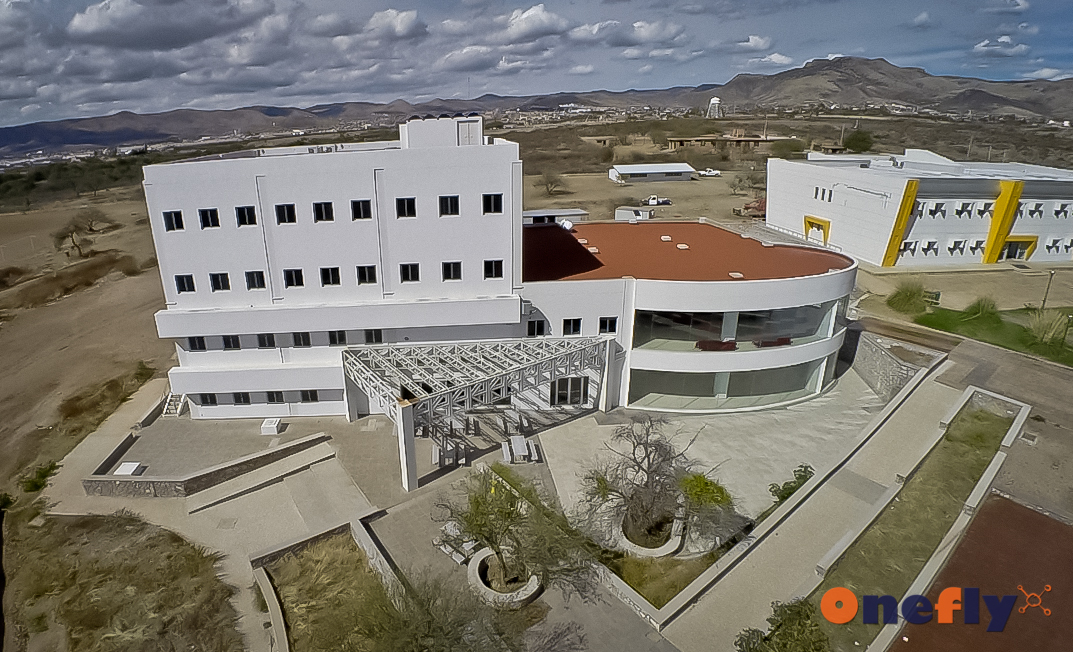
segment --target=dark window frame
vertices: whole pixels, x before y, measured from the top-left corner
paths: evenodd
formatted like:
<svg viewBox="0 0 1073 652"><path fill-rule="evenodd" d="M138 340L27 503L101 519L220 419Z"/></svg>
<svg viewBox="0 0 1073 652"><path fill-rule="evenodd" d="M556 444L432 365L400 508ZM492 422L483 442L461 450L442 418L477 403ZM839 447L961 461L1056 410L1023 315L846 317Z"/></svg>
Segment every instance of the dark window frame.
<svg viewBox="0 0 1073 652"><path fill-rule="evenodd" d="M484 260L484 279L503 279L503 260L499 259L494 260Z"/></svg>
<svg viewBox="0 0 1073 652"><path fill-rule="evenodd" d="M375 265L356 266L357 282L358 285L371 284L377 284L376 267Z"/></svg>
<svg viewBox="0 0 1073 652"><path fill-rule="evenodd" d="M315 202L312 204L313 218L314 223L325 222L334 222L334 207L332 201L326 201L324 202Z"/></svg>
<svg viewBox="0 0 1073 652"><path fill-rule="evenodd" d="M198 215L202 231L209 228L220 228L219 213L218 208L206 208L204 209L198 209Z"/></svg>
<svg viewBox="0 0 1073 652"><path fill-rule="evenodd" d="M169 232L174 231L180 231L185 230L181 210L176 210L172 211L163 211L163 220L165 231Z"/></svg>
<svg viewBox="0 0 1073 652"><path fill-rule="evenodd" d="M345 330L337 330L333 331L328 331L329 341L329 346L343 346L347 345L347 335Z"/></svg>
<svg viewBox="0 0 1073 652"><path fill-rule="evenodd" d="M300 390L300 402L305 403L315 403L319 402L319 391L314 389L315 390Z"/></svg>
<svg viewBox="0 0 1073 652"><path fill-rule="evenodd" d="M445 282L462 281L462 261L446 261L441 264L441 280Z"/></svg>
<svg viewBox="0 0 1073 652"><path fill-rule="evenodd" d="M207 350L205 339L203 336L191 336L187 338L187 351L203 351Z"/></svg>
<svg viewBox="0 0 1073 652"><path fill-rule="evenodd" d="M297 224L296 205L292 203L293 204L279 204L275 205L275 209L277 224Z"/></svg>
<svg viewBox="0 0 1073 652"><path fill-rule="evenodd" d="M599 317L599 334L613 334L617 333L617 324L618 316L612 316L608 317Z"/></svg>
<svg viewBox="0 0 1073 652"><path fill-rule="evenodd" d="M383 333L382 329L365 329L364 334L366 344L378 344L383 343Z"/></svg>
<svg viewBox="0 0 1073 652"><path fill-rule="evenodd" d="M266 279L265 272L260 270L245 271L245 277L247 288L247 290L253 290L266 289Z"/></svg>
<svg viewBox="0 0 1073 652"><path fill-rule="evenodd" d="M241 350L241 341L239 335L222 335L223 350Z"/></svg>
<svg viewBox="0 0 1073 652"><path fill-rule="evenodd" d="M257 224L256 211L255 206L235 206L236 218L237 227L248 226L254 226Z"/></svg>
<svg viewBox="0 0 1073 652"><path fill-rule="evenodd" d="M197 292L193 274L182 274L180 275L175 275L175 281L177 294Z"/></svg>
<svg viewBox="0 0 1073 652"><path fill-rule="evenodd" d="M341 285L340 267L325 267L320 269L320 274L322 287L338 286Z"/></svg>
<svg viewBox="0 0 1073 652"><path fill-rule="evenodd" d="M547 324L546 320L540 319L530 320L527 323L527 337L535 337L544 336L546 333Z"/></svg>
<svg viewBox="0 0 1073 652"><path fill-rule="evenodd" d="M400 266L400 283L415 283L420 282L420 267L419 263L402 263Z"/></svg>
<svg viewBox="0 0 1073 652"><path fill-rule="evenodd" d="M219 272L217 273L209 273L210 283L210 288L212 292L230 291L231 287L228 273L224 272Z"/></svg>
<svg viewBox="0 0 1073 652"><path fill-rule="evenodd" d="M266 394L266 399L267 403L272 404L281 404L285 403L284 392L280 391L267 391Z"/></svg>
<svg viewBox="0 0 1073 652"><path fill-rule="evenodd" d="M351 203L352 221L372 219L371 199L361 199L359 200L352 200Z"/></svg>
<svg viewBox="0 0 1073 652"><path fill-rule="evenodd" d="M232 397L234 405L251 405L250 393L248 392L234 392Z"/></svg>
<svg viewBox="0 0 1073 652"><path fill-rule="evenodd" d="M445 195L439 197L439 217L452 217L460 215L460 199L458 195Z"/></svg>
<svg viewBox="0 0 1073 652"><path fill-rule="evenodd" d="M310 332L292 332L292 344L294 348L312 348Z"/></svg>
<svg viewBox="0 0 1073 652"><path fill-rule="evenodd" d="M285 288L298 287L304 287L304 274L302 268L297 268L293 269L284 269L284 284Z"/></svg>
<svg viewBox="0 0 1073 652"><path fill-rule="evenodd" d="M276 348L275 335L274 333L263 333L258 335L258 349L269 349Z"/></svg>
<svg viewBox="0 0 1073 652"><path fill-rule="evenodd" d="M487 193L482 195L482 210L483 214L503 214L503 193Z"/></svg>
<svg viewBox="0 0 1073 652"><path fill-rule="evenodd" d="M572 336L581 335L582 331L582 318L565 318L563 321L563 325L562 336Z"/></svg>
<svg viewBox="0 0 1073 652"><path fill-rule="evenodd" d="M417 218L416 197L400 197L396 199L396 219L413 218Z"/></svg>

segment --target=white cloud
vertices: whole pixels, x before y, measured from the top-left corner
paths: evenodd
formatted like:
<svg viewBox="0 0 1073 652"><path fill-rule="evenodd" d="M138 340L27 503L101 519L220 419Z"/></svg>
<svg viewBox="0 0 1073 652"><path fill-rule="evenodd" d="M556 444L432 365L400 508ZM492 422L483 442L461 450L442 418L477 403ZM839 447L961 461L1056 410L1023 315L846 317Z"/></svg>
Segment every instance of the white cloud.
<svg viewBox="0 0 1073 652"><path fill-rule="evenodd" d="M177 0L152 6L131 0L103 0L74 15L66 27L66 33L73 41L122 48L149 50L169 50L205 40L211 37L232 32L252 24L273 10L270 0L223 0L216 2L199 2L195 0Z"/></svg>
<svg viewBox="0 0 1073 652"><path fill-rule="evenodd" d="M563 34L569 29L570 23L564 18L546 9L544 4L538 4L526 10L517 9L507 17L501 19L507 24L501 39L508 43L524 43L548 36Z"/></svg>
<svg viewBox="0 0 1073 652"><path fill-rule="evenodd" d="M307 29L309 33L320 36L336 37L355 33L359 30L352 20L335 13L317 15L309 24Z"/></svg>
<svg viewBox="0 0 1073 652"><path fill-rule="evenodd" d="M576 65L569 69L568 74L575 75L587 75L593 73L595 69L593 65L589 64L583 64L579 65Z"/></svg>
<svg viewBox="0 0 1073 652"><path fill-rule="evenodd" d="M627 59L637 59L641 58L646 55L642 48L632 47L626 49L621 52L622 56Z"/></svg>
<svg viewBox="0 0 1073 652"><path fill-rule="evenodd" d="M1030 49L1026 44L1014 44L1012 38L1007 35L999 36L995 41L986 39L978 43L972 48L972 52L979 56L1003 58L1001 57L1018 57L1027 55Z"/></svg>
<svg viewBox="0 0 1073 652"><path fill-rule="evenodd" d="M1013 14L1022 13L1030 7L1028 0L991 0L988 6L984 7L983 10L986 13L991 13L1004 14L1009 13Z"/></svg>
<svg viewBox="0 0 1073 652"><path fill-rule="evenodd" d="M669 57L675 54L675 48L660 48L658 49L654 49L649 52L648 56L652 58L662 58Z"/></svg>
<svg viewBox="0 0 1073 652"><path fill-rule="evenodd" d="M934 23L928 11L923 11L916 16L910 23L912 27L920 29L927 29L933 27Z"/></svg>
<svg viewBox="0 0 1073 652"><path fill-rule="evenodd" d="M754 58L749 60L750 63L762 64L785 65L793 64L793 59L785 55L776 52L761 58Z"/></svg>
<svg viewBox="0 0 1073 652"><path fill-rule="evenodd" d="M419 38L427 34L427 25L418 18L417 11L400 11L393 9L387 9L373 14L365 26L364 32L377 38L392 41Z"/></svg>
<svg viewBox="0 0 1073 652"><path fill-rule="evenodd" d="M614 46L635 46L639 45L669 43L684 35L684 27L674 23L665 23L661 21L638 21L627 27L620 26L608 35L607 44Z"/></svg>
<svg viewBox="0 0 1073 652"><path fill-rule="evenodd" d="M480 45L470 45L447 53L437 61L437 68L445 70L464 71L472 71L488 69L497 65L501 57L495 53L491 47Z"/></svg>
<svg viewBox="0 0 1073 652"><path fill-rule="evenodd" d="M743 50L752 50L756 51L769 49L773 40L769 37L764 37L757 35L749 35L747 39L736 44Z"/></svg>
<svg viewBox="0 0 1073 652"><path fill-rule="evenodd" d="M638 73L643 74L648 74L654 69L653 65L649 64L645 64L638 69Z"/></svg>
<svg viewBox="0 0 1073 652"><path fill-rule="evenodd" d="M1032 79L1056 81L1073 78L1073 73L1063 70L1051 67L1046 67L1021 75L1027 79Z"/></svg>
<svg viewBox="0 0 1073 652"><path fill-rule="evenodd" d="M616 20L610 20L589 24L584 24L574 28L568 32L568 37L574 41L586 43L593 43L601 41L607 37L609 33L616 29L621 23Z"/></svg>

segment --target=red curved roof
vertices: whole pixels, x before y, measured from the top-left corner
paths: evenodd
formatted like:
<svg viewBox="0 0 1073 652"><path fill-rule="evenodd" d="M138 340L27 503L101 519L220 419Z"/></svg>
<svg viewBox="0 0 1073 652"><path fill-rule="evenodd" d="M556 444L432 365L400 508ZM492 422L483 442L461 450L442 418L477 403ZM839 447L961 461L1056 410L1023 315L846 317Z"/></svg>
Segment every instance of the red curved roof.
<svg viewBox="0 0 1073 652"><path fill-rule="evenodd" d="M708 224L693 222L642 222L635 224L621 222L578 224L570 231L554 225L523 227L523 282L558 280L607 279L629 276L640 279L695 281L722 281L794 278L821 274L850 267L853 259L837 253L810 247L787 245L766 246L759 241ZM679 249L680 244L688 245L687 249Z"/></svg>

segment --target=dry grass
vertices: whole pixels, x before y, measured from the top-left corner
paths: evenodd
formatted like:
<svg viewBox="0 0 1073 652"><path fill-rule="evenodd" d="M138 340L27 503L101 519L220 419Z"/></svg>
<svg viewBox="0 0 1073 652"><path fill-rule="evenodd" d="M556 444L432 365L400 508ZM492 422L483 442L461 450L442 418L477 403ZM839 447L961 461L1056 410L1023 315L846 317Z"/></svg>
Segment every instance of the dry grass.
<svg viewBox="0 0 1073 652"><path fill-rule="evenodd" d="M133 256L123 254L116 251L109 251L100 253L56 271L22 283L0 302L0 307L9 308L30 308L39 306L83 288L89 287L113 271L118 271L127 276L135 276L143 271Z"/></svg>
<svg viewBox="0 0 1073 652"><path fill-rule="evenodd" d="M721 549L693 559L683 560L672 557L665 558L645 559L629 556L624 556L609 563L608 567L656 608L661 608L715 562L723 554Z"/></svg>
<svg viewBox="0 0 1073 652"><path fill-rule="evenodd" d="M42 620L40 613L51 613L56 627L65 631L68 651L81 652L200 650L242 651L242 639L236 628L237 615L229 600L235 590L217 578L219 556L189 543L172 532L147 523L127 512L110 516L48 517L40 528L31 528L25 523L37 512L32 506L11 515L19 523L12 523L8 567L14 571L10 585L17 611L12 616L23 643L51 628L48 619Z"/></svg>
<svg viewBox="0 0 1073 652"><path fill-rule="evenodd" d="M823 593L833 587L844 586L858 595L891 595L900 599L917 576L961 511L963 504L998 449L1002 438L1012 422L1012 418L998 416L982 410L964 409L952 422L944 437L924 460L892 503L844 554L810 598L818 606ZM864 649L854 645L855 640L865 647L878 633L882 625L864 625L859 614L852 622L842 625L820 622L836 652Z"/></svg>
<svg viewBox="0 0 1073 652"><path fill-rule="evenodd" d="M391 613L394 609L379 578L370 568L364 554L349 535L340 535L314 543L298 552L284 557L266 568L279 596L287 626L287 633L291 648L296 652L320 650L366 650L372 644L358 629L357 624L382 613Z"/></svg>

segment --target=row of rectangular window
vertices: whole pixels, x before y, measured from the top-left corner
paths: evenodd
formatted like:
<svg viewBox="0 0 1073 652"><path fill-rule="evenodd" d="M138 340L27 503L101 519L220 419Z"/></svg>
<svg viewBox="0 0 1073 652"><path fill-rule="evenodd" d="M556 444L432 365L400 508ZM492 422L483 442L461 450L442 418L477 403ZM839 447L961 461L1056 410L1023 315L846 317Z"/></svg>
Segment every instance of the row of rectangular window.
<svg viewBox="0 0 1073 652"><path fill-rule="evenodd" d="M562 335L568 336L581 334L582 319L578 318L563 319ZM613 334L617 332L617 317L600 317L599 322L599 334ZM529 337L545 336L547 323L543 320L530 320L527 325L527 333ZM299 348L307 348L312 346L310 332L295 332L291 334L292 346ZM336 346L349 344L346 330L328 331L329 346ZM259 349L277 348L276 337L274 333L257 334ZM364 329L364 344L378 344L383 342L382 329ZM241 350L240 335L222 335L223 350ZM187 348L191 351L207 351L205 337L201 336L188 337Z"/></svg>
<svg viewBox="0 0 1073 652"><path fill-rule="evenodd" d="M331 222L335 220L333 202L313 202L312 207L313 222ZM460 216L459 195L439 196L439 216ZM396 218L417 218L416 198L412 197L396 198ZM351 200L351 215L353 221L372 219L371 199ZM279 204L274 206L277 224L292 224L297 222L296 204ZM240 206L235 208L237 227L257 225L256 211L255 206ZM486 194L482 196L483 214L501 214L503 210L503 194ZM220 227L219 210L215 208L198 209L200 225L202 229L215 228ZM166 232L184 230L182 210L163 211L163 219Z"/></svg>
<svg viewBox="0 0 1073 652"><path fill-rule="evenodd" d="M582 330L582 319L578 318L563 319L562 336L568 336L581 335ZM612 334L617 333L617 317L599 317L599 334ZM530 337L546 336L546 322L543 320L530 320L527 324L527 335Z"/></svg>
<svg viewBox="0 0 1073 652"><path fill-rule="evenodd" d="M310 332L293 332L291 336L292 346L298 348L307 348L312 347ZM348 345L347 332L344 330L328 331L329 346ZM207 351L206 341L204 336L193 336L187 338L187 351ZM364 329L364 344L378 344L383 342L383 334L381 329ZM259 349L265 349L276 348L276 335L272 333L257 334ZM223 350L241 350L240 335L222 335Z"/></svg>
<svg viewBox="0 0 1073 652"><path fill-rule="evenodd" d="M319 402L319 390L300 390L300 401L303 403L312 403ZM216 393L200 393L199 397L201 406L217 406L219 401ZM251 398L249 392L234 392L232 395L233 403L237 405L251 405ZM274 404L281 404L285 402L283 391L267 391L267 403Z"/></svg>
<svg viewBox="0 0 1073 652"><path fill-rule="evenodd" d="M455 281L462 280L462 263L458 261L442 262L442 281ZM283 279L285 288L304 287L304 271L300 269L283 269ZM319 268L322 287L341 285L341 275L339 267ZM247 290L266 289L266 280L264 271L246 271L245 276ZM420 282L419 263L407 263L400 265L400 282ZM229 273L209 273L210 287L213 292L231 290ZM357 285L377 283L376 266L356 266ZM503 260L485 260L484 265L484 279L503 279ZM197 291L193 274L175 275L176 289L178 293L189 293Z"/></svg>

